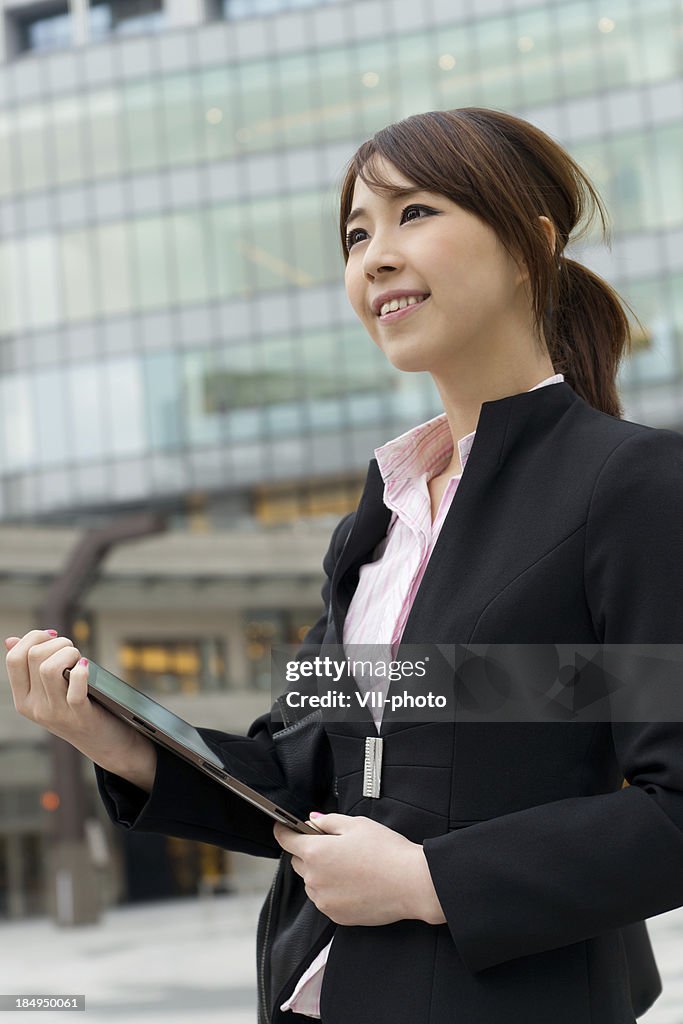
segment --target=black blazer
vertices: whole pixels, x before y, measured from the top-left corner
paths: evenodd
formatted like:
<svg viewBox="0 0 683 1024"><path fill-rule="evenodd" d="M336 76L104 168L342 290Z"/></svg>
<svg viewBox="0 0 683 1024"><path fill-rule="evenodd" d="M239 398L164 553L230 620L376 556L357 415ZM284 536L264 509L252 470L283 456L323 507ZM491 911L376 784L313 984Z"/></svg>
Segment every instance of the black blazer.
<svg viewBox="0 0 683 1024"><path fill-rule="evenodd" d="M414 723L384 719L384 761L380 799L362 797L363 738L377 734L368 711L367 720L326 726L326 750L310 770L310 792L296 795L305 807L368 815L422 844L448 924L437 926L407 920L380 927L337 927L322 989L322 1024L465 1024L633 1024L624 934L645 941L637 922L683 905L683 724L647 723ZM402 643L648 644L683 642L683 436L615 418L592 409L566 382L483 403L473 447L405 626ZM99 789L112 818L127 827L176 834L263 856L278 856L269 820L173 756L161 750L154 788L150 796L98 768ZM360 568L386 532L390 516L377 463L372 459L359 507L338 524L325 557L324 612L304 640L302 658L339 643ZM268 713L252 724L248 738L202 729L238 774L272 778L286 790L289 768L277 758L277 724ZM280 996L285 998L313 955L309 950ZM272 1021L306 1020L274 1009Z"/></svg>

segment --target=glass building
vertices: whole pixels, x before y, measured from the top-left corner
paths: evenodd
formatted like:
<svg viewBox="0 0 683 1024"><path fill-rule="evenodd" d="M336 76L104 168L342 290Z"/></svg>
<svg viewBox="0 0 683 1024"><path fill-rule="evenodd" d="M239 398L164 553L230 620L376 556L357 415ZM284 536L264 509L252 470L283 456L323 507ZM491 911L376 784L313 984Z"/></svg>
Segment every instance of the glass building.
<svg viewBox="0 0 683 1024"><path fill-rule="evenodd" d="M620 378L627 419L683 429L683 8L680 0L476 0L476 6L461 0L317 0L0 0L0 613L18 636L34 625L41 597L79 531L138 509L165 509L174 527L168 536L117 554L83 604L77 640L85 652L154 692L166 694L193 720L244 695L243 724L264 706L270 641L296 642L319 612L320 562L333 523L356 502L373 447L440 411L437 394L426 375L402 375L388 364L357 323L344 293L336 204L342 169L357 145L380 127L417 111L471 105L499 107L533 121L568 148L601 191L612 221L612 251L593 233L570 252L608 279L634 308L646 329ZM0 859L0 885L20 859L17 844ZM0 736L6 752L15 721ZM19 743L33 742L36 730L26 728Z"/></svg>

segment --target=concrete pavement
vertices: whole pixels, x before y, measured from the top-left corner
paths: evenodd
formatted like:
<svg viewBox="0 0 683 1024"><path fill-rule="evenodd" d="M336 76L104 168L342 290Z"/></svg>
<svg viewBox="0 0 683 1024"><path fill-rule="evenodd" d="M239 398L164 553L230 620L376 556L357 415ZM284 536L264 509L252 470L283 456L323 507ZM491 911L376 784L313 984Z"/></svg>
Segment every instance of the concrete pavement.
<svg viewBox="0 0 683 1024"><path fill-rule="evenodd" d="M99 925L62 930L43 918L0 925L0 992L5 993L86 994L86 1012L81 1016L52 1011L16 1013L6 1019L34 1020L43 1024L120 1024L256 1024L255 958L255 931L262 895L242 894L114 908L107 911ZM664 983L664 994L649 1013L640 1019L648 1024L683 1024L683 909L652 919L649 926Z"/></svg>

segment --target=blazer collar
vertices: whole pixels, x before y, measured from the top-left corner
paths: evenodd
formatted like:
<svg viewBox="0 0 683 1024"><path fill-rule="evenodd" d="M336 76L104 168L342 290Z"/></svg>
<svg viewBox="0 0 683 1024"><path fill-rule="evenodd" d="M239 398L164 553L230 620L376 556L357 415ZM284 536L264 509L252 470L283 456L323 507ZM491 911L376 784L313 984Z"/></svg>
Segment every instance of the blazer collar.
<svg viewBox="0 0 683 1024"><path fill-rule="evenodd" d="M442 527L442 535L453 515L453 510L473 499L486 479L491 479L513 449L548 434L573 404L582 400L565 380L564 381L533 390L482 403L473 443L450 509ZM358 568L371 558L374 549L386 534L392 511L383 503L384 483L376 458L369 461L365 484L352 526L334 570L331 588L334 620L338 637L341 643L344 618L358 579Z"/></svg>

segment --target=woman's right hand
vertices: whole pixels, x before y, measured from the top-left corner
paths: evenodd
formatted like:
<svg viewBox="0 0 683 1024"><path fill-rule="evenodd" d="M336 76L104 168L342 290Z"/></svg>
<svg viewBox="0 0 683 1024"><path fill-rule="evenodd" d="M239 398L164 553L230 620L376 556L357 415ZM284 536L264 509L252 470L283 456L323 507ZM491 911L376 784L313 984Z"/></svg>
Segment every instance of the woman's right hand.
<svg viewBox="0 0 683 1024"><path fill-rule="evenodd" d="M80 653L67 637L51 636L47 630L32 630L20 638L10 637L4 641L8 651L6 664L15 707L20 714L70 743L102 767L134 782L149 791L152 787L156 762L156 750L152 742L87 696L88 667L79 663ZM69 682L62 675L67 667L70 671Z"/></svg>

